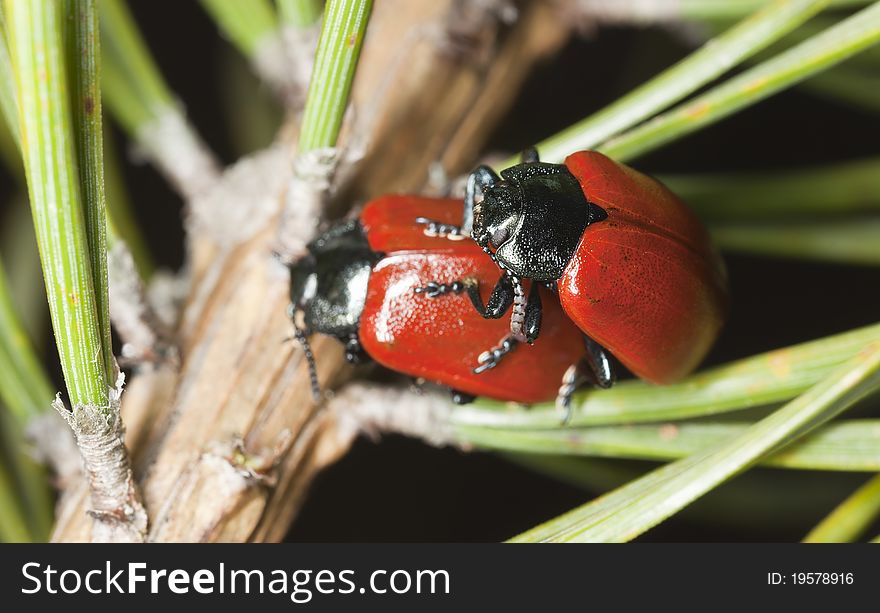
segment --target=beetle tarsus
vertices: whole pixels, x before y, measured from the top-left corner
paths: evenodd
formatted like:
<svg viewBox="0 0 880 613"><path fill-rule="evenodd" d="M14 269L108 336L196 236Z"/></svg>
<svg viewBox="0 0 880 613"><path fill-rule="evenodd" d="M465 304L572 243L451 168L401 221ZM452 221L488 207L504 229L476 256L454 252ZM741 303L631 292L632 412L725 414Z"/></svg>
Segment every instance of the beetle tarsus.
<svg viewBox="0 0 880 613"><path fill-rule="evenodd" d="M571 403L574 392L582 385L588 382L601 389L609 389L616 379L609 353L598 343L586 335L583 336L586 353L582 359L568 368L563 376L556 400L556 407L561 416L562 425L566 425L570 422L572 415Z"/></svg>
<svg viewBox="0 0 880 613"><path fill-rule="evenodd" d="M511 352L519 343L516 339L510 336L505 336L498 345L482 353L478 358L479 365L473 369L473 374L480 374L496 367L504 356Z"/></svg>
<svg viewBox="0 0 880 613"><path fill-rule="evenodd" d="M343 341L345 346L345 358L348 363L353 364L358 364L364 361L366 354L363 349L357 334L353 334Z"/></svg>
<svg viewBox="0 0 880 613"><path fill-rule="evenodd" d="M542 305L539 291L538 284L533 282L526 305L523 329L526 342L531 345L535 342L540 332L542 320Z"/></svg>
<svg viewBox="0 0 880 613"><path fill-rule="evenodd" d="M608 389L614 384L615 378L615 374L612 362L609 354L607 350L587 335L583 335L586 352L585 361L593 384L602 389Z"/></svg>
<svg viewBox="0 0 880 613"><path fill-rule="evenodd" d="M510 331L512 336L520 341L529 341L525 332L528 304L529 300L526 296L519 278L508 274L513 290L513 307L510 320Z"/></svg>
<svg viewBox="0 0 880 613"><path fill-rule="evenodd" d="M449 282L428 281L425 285L415 288L413 292L433 298L452 293L458 294L465 292L479 315L485 319L500 319L515 302L516 294L513 282L508 275L502 275L494 287L486 303L483 303L478 280L471 278ZM540 328L541 314L541 302L535 289L528 300L531 311L524 314L524 321L529 320L525 325L534 331L535 337ZM524 335L518 340L528 340L528 335Z"/></svg>
<svg viewBox="0 0 880 613"><path fill-rule="evenodd" d="M561 424L566 425L570 422L572 415L571 402L573 394L580 385L584 382L585 378L582 373L580 363L569 366L563 376L556 400L556 410L560 414Z"/></svg>
<svg viewBox="0 0 880 613"><path fill-rule="evenodd" d="M443 283L431 281L420 287L416 287L413 291L417 294L423 294L430 298L434 298L452 293L459 294L466 290L465 282L457 280L450 283Z"/></svg>
<svg viewBox="0 0 880 613"><path fill-rule="evenodd" d="M510 279L507 275L502 275L493 289L487 302L484 305L479 289L479 285L477 281L472 279L468 279L463 282L468 296L477 312L485 319L498 319L504 315L514 301L514 289Z"/></svg>
<svg viewBox="0 0 880 613"><path fill-rule="evenodd" d="M469 237L470 231L466 231L460 226L444 223L424 217L416 217L415 224L424 226L423 232L426 236L431 237L445 238L449 240L458 241Z"/></svg>

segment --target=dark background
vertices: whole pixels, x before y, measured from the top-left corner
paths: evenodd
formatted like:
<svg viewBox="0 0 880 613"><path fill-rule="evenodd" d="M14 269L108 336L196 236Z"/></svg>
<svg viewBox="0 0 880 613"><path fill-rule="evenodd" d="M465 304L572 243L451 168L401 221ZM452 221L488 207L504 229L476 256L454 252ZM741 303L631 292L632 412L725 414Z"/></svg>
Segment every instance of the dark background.
<svg viewBox="0 0 880 613"><path fill-rule="evenodd" d="M376 444L362 439L342 461L321 475L287 539L297 541L491 541L504 539L589 499L594 494L544 477L492 455L438 450L396 436ZM875 154L877 141L876 116L796 90L780 94L727 120L639 160L633 165L648 173L776 169L851 159ZM716 363L875 322L880 281L877 269L727 255L733 298L731 321L708 361ZM688 52L688 46L668 31L606 28L585 39L575 40L531 77L517 103L500 124L487 150L520 150L604 106ZM797 540L866 476L757 470L737 479L643 537L647 540ZM196 2L176 2L173 21L153 3L131 2L133 10L167 80L185 104L199 132L227 163L236 157L221 99L231 51ZM182 262L181 202L151 167L126 163L125 175L140 220L159 264L176 269ZM583 468L603 475L609 467L623 467L633 475L651 467L646 462L591 462ZM125 139L115 131L119 151L125 151ZM54 356L54 345L47 340L46 356ZM11 181L3 177L4 197Z"/></svg>

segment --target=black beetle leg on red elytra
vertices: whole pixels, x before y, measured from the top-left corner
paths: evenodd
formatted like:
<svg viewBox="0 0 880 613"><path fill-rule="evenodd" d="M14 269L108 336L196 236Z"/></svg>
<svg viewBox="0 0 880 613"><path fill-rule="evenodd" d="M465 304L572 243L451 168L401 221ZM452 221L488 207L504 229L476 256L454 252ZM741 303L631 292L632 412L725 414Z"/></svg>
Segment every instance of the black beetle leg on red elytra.
<svg viewBox="0 0 880 613"><path fill-rule="evenodd" d="M463 240L469 238L469 232L463 231L462 227L456 225L443 223L424 217L416 217L415 224L424 226L423 233L427 236L432 237L445 238L449 240Z"/></svg>
<svg viewBox="0 0 880 613"><path fill-rule="evenodd" d="M542 304L539 291L539 282L532 282L530 291L527 297L524 292L521 278L509 274L514 292L513 309L511 314L510 325L511 335L519 340L524 341L531 345L536 341L540 331L542 319Z"/></svg>
<svg viewBox="0 0 880 613"><path fill-rule="evenodd" d="M481 297L478 284L470 279L465 281L466 291L477 312L485 319L497 319L502 317L514 303L516 294L512 279L509 275L503 274L493 289L488 301L484 304ZM472 370L476 374L480 374L495 367L520 341L512 335L507 335L495 346L482 353L478 359L478 365ZM535 286L530 296L531 310L527 309L524 325L526 331L525 340L530 343L534 341L540 329L541 319L541 303Z"/></svg>
<svg viewBox="0 0 880 613"><path fill-rule="evenodd" d="M497 174L487 166L480 166L470 174L466 185L463 214L461 225L446 224L426 217L416 217L415 224L424 226L423 231L426 236L445 238L451 240L460 240L470 237L473 227L474 210L478 192L480 197L500 180Z"/></svg>
<svg viewBox="0 0 880 613"><path fill-rule="evenodd" d="M473 278L469 278L447 282L429 281L425 285L414 288L414 292L432 298L450 294L459 294L463 292L467 294L477 312L485 319L497 319L503 316L513 302L514 296L513 287L507 275L501 275L485 305L480 294L479 282Z"/></svg>
<svg viewBox="0 0 880 613"><path fill-rule="evenodd" d="M533 344L537 338L540 332L542 320L542 305L540 296L538 283L532 283L526 308L523 329L526 340L529 344Z"/></svg>
<svg viewBox="0 0 880 613"><path fill-rule="evenodd" d="M449 283L445 283L434 281L429 281L423 286L414 288L415 294L423 294L429 298L434 298L445 295L452 294L459 294L466 289L463 281L456 280Z"/></svg>
<svg viewBox="0 0 880 613"><path fill-rule="evenodd" d="M586 335L583 336L586 353L578 363L570 366L564 375L557 397L556 404L557 410L562 414L562 423L567 424L571 418L571 401L573 393L584 383L590 383L596 387L603 389L611 388L615 379L614 369L608 352L595 341Z"/></svg>
<svg viewBox="0 0 880 613"><path fill-rule="evenodd" d="M478 366L473 369L473 374L480 374L496 367L503 357L512 351L520 342L509 335L503 338L496 346L482 353L478 358Z"/></svg>
<svg viewBox="0 0 880 613"><path fill-rule="evenodd" d="M504 274L499 279L492 291L487 302L484 304L480 294L478 282L472 279L468 279L464 280L465 290L473 305L479 314L486 319L497 319L503 316L514 302L514 288L508 275Z"/></svg>

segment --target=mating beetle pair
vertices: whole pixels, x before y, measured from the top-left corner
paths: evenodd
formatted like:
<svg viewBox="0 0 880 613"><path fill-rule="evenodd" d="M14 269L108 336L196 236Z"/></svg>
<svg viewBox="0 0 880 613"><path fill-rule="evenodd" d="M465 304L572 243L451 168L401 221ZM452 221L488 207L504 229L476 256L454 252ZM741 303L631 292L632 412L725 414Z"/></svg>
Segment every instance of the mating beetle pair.
<svg viewBox="0 0 880 613"><path fill-rule="evenodd" d="M454 241L428 237L414 220L418 216L429 216L447 225L461 220L462 200L425 198L410 196L387 196L368 203L357 218L334 226L310 244L308 254L291 267L291 297L297 338L303 339L306 330L335 336L345 344L348 361L357 362L366 355L389 369L441 383L453 389L453 398L460 402L477 395L529 403L552 399L568 366L584 353L577 328L563 313L559 303L546 288L537 288L545 304L541 336L532 350L511 353L501 368L491 368L501 351L482 356L483 350L506 336L508 325L501 319L483 319L464 292L443 296L433 293L443 282L475 288L477 301L486 295L497 279L498 268L472 240Z"/></svg>
<svg viewBox="0 0 880 613"><path fill-rule="evenodd" d="M529 403L552 398L562 379L558 400L566 409L573 389L584 380L603 388L614 382L611 354L638 377L663 384L682 378L698 365L719 333L726 313L726 279L723 266L704 227L678 198L658 182L594 151L571 154L562 165L541 163L533 152L525 154L522 163L497 174L482 165L470 175L464 202L403 196L386 197L367 204L359 218L335 226L309 244L309 254L291 267L292 314L301 343L311 331L334 335L345 342L352 361L365 354L391 369L437 381L459 391L458 396L480 395ZM511 309L510 327L497 320ZM535 347L511 351L523 341Z"/></svg>

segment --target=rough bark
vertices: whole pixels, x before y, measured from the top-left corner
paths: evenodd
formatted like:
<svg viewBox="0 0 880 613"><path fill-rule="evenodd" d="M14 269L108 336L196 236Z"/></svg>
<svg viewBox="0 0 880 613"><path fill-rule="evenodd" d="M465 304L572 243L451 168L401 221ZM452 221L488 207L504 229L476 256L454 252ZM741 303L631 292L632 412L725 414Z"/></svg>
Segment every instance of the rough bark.
<svg viewBox="0 0 880 613"><path fill-rule="evenodd" d="M88 515L93 519L90 536L91 542L144 542L147 530L147 515L141 500L132 472L129 458L124 446L124 428L120 415L119 395L122 389L122 377L117 388L110 391L110 406L77 405L70 412L58 398L52 406L67 422L73 432L82 460L84 483L88 485L89 499Z"/></svg>

